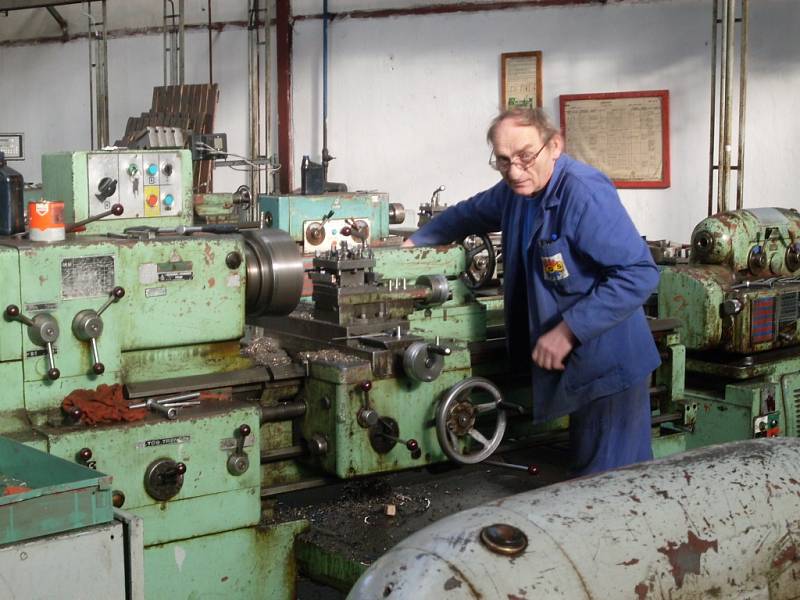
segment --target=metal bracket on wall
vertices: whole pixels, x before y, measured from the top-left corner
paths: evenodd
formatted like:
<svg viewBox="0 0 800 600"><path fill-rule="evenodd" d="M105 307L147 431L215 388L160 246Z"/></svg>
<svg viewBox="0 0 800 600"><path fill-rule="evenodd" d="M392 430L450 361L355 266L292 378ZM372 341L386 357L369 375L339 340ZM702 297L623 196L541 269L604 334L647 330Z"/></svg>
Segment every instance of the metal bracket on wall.
<svg viewBox="0 0 800 600"><path fill-rule="evenodd" d="M65 41L68 37L68 25L66 21L57 10L57 9L51 6L45 7L49 13L54 19L57 23L61 29L62 35Z"/></svg>

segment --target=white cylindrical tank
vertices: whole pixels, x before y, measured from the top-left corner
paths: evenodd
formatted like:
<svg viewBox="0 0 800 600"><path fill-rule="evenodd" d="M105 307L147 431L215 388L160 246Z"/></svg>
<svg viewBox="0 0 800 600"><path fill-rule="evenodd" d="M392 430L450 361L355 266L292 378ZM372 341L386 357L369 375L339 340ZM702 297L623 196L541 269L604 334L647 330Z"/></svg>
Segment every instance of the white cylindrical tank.
<svg viewBox="0 0 800 600"><path fill-rule="evenodd" d="M520 600L560 598L571 600L731 599L738 598L779 600L800 597L800 440L771 438L708 447L677 456L595 475L512 496L448 517L412 535L385 554L363 574L349 594L348 599L443 599ZM524 550L513 556L489 549L489 543L511 552L528 538Z"/></svg>

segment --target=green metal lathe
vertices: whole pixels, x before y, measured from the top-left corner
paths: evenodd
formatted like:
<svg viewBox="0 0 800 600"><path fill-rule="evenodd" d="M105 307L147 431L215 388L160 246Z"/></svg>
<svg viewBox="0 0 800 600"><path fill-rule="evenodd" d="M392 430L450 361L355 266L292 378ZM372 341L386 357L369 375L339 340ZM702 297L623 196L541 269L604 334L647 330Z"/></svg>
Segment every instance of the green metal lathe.
<svg viewBox="0 0 800 600"><path fill-rule="evenodd" d="M144 518L144 588L148 598L185 597L200 594L225 594L237 597L263 597L263 590L292 590L293 573L289 567L294 534L304 523L291 523L265 530L258 527L261 517L259 451L261 438L259 397L275 377L239 355L246 311L288 313L299 299L303 268L294 244L280 231L253 229L242 235L176 235L175 228L192 223L191 161L187 151L81 152L44 157L45 199L64 201L67 222L106 215L58 243L37 243L17 236L0 239L0 311L0 379L5 387L0 404L0 433L68 460L83 463L113 476L113 502ZM62 401L74 390L93 390L102 384L124 384L129 403L190 392L200 400L170 411L153 410L142 420L122 419L89 426L80 410L64 411ZM297 373L283 373L276 387L291 396L300 384ZM118 204L124 212L108 214Z"/></svg>

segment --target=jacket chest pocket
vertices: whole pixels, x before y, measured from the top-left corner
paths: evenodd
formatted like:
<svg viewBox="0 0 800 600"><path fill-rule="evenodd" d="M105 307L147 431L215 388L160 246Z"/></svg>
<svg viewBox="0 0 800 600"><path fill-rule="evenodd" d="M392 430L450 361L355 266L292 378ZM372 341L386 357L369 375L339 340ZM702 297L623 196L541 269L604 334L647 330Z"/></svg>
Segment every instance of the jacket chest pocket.
<svg viewBox="0 0 800 600"><path fill-rule="evenodd" d="M581 288L577 281L580 279L566 239L558 239L553 241L544 240L539 243L537 251L538 261L538 266L541 270L542 277L547 287L564 294L569 294L579 292Z"/></svg>

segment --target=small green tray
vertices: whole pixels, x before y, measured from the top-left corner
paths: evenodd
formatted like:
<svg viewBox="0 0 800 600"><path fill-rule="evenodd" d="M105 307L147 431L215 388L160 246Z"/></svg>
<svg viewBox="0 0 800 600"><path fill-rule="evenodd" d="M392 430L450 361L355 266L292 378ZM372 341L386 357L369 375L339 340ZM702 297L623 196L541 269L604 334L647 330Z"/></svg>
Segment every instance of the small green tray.
<svg viewBox="0 0 800 600"><path fill-rule="evenodd" d="M5 489L3 482L30 487L30 491L0 496L0 544L6 544L52 534L109 522L113 519L113 509L111 499L111 477L102 473L48 454L4 437L0 437L0 495Z"/></svg>

